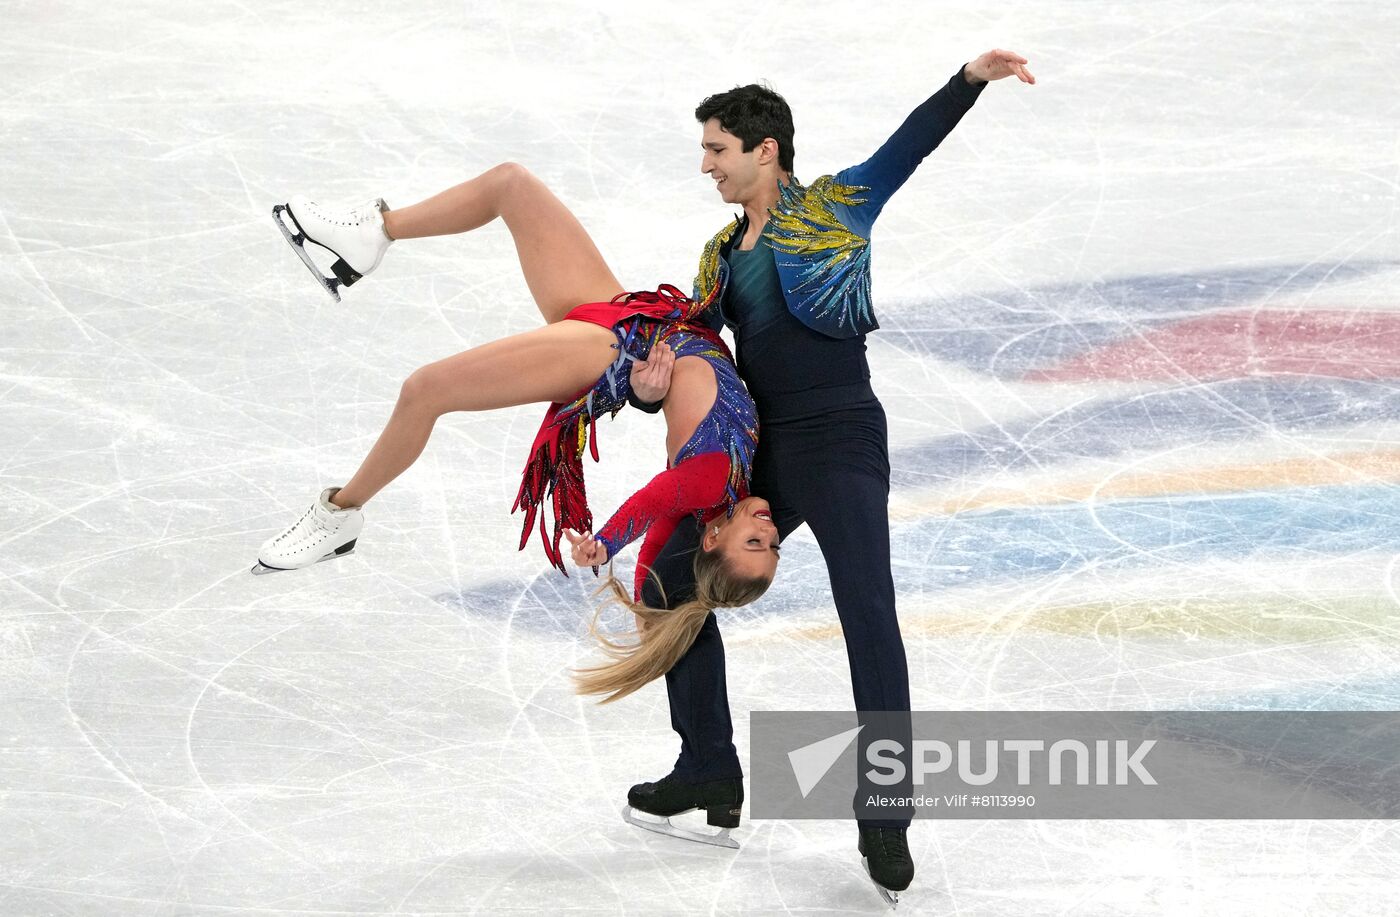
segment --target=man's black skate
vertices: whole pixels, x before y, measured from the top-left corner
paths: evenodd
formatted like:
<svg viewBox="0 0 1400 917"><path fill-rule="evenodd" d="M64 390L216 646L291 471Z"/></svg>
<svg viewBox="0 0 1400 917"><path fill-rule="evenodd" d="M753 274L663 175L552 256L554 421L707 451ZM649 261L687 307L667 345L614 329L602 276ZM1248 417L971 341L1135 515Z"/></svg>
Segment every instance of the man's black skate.
<svg viewBox="0 0 1400 917"><path fill-rule="evenodd" d="M681 781L671 774L658 781L635 785L629 790L628 803L622 811L623 820L643 829L701 843L737 849L740 845L729 836L730 829L738 827L744 798L742 777L692 783ZM708 825L722 829L714 834L706 834L672 824L669 817L704 808Z"/></svg>
<svg viewBox="0 0 1400 917"><path fill-rule="evenodd" d="M905 890L911 883L915 872L907 841L907 828L860 828L858 850L862 857L866 869L882 898L893 908L897 906L899 899L898 892Z"/></svg>

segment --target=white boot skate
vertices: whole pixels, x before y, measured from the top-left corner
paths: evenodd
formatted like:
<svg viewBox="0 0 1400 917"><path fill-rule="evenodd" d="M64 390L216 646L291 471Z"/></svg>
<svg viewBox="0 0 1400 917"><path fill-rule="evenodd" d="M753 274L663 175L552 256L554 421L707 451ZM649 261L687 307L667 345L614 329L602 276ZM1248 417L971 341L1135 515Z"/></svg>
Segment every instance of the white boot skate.
<svg viewBox="0 0 1400 917"><path fill-rule="evenodd" d="M258 575L310 566L321 561L351 553L364 523L360 507L340 508L331 503L330 499L340 488L334 487L326 489L298 521L286 530L263 544L259 551L258 562L250 571Z"/></svg>
<svg viewBox="0 0 1400 917"><path fill-rule="evenodd" d="M381 197L349 210L331 210L309 200L303 195L296 195L287 203L274 206L273 217L284 237L330 295L339 302L338 287L351 285L377 268L392 240L386 235L382 212L388 208ZM337 259L331 266L332 275L328 276L311 258L305 247L308 241L330 252Z"/></svg>

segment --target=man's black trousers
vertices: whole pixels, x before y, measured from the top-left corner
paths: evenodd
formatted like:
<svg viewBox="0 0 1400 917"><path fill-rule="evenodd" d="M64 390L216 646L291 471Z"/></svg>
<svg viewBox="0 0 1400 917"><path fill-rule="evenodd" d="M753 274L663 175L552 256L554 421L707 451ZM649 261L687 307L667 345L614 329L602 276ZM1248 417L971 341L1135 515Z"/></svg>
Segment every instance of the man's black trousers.
<svg viewBox="0 0 1400 917"><path fill-rule="evenodd" d="M886 418L878 401L798 421L762 424L750 492L767 500L782 539L806 521L826 561L833 598L845 637L856 711L909 711L910 703L907 662L897 619L891 570L888 501L890 478ZM711 613L690 650L666 676L672 725L683 741L675 775L689 782L743 775L735 749L726 687L724 649L715 615ZM642 597L652 607L674 606L694 595L691 563L700 535L698 526L689 521L677 529L653 568L664 584L670 603L665 603L649 580ZM908 817L861 820L865 826L904 827ZM874 737L862 732L861 751Z"/></svg>

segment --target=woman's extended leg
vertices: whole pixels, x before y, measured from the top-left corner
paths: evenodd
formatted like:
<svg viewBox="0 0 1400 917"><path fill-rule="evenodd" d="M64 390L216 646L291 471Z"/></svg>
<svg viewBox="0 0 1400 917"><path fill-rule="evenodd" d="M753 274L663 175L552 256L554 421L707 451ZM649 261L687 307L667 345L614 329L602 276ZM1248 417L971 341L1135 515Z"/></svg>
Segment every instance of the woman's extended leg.
<svg viewBox="0 0 1400 917"><path fill-rule="evenodd" d="M421 367L405 380L389 421L371 451L350 481L331 500L337 507L361 506L414 462L421 453L439 416L454 411L480 411L529 403L565 401L594 383L616 358L616 338L610 329L580 321L566 321L492 342Z"/></svg>
<svg viewBox="0 0 1400 917"><path fill-rule="evenodd" d="M526 282L547 323L559 321L579 303L607 301L624 290L579 221L539 178L517 163L503 163L470 180L408 207L383 213L387 233L393 240L458 233L475 229L500 216L512 234Z"/></svg>

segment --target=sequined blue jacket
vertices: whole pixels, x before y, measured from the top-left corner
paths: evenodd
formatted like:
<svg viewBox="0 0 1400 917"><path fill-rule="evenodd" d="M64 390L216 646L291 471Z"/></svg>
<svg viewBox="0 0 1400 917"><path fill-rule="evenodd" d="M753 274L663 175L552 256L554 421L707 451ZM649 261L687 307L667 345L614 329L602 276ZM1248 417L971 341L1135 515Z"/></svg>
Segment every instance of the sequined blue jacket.
<svg viewBox="0 0 1400 917"><path fill-rule="evenodd" d="M888 200L974 104L983 86L969 86L961 69L942 88L913 111L889 139L866 161L803 186L795 177L783 187L762 234L762 242L773 248L789 311L808 327L834 338L851 338L879 328L871 301L869 237L874 223ZM729 279L728 253L747 228L747 218L742 214L712 238L703 251L693 297L708 306L721 301ZM718 325L717 308L708 314Z"/></svg>

